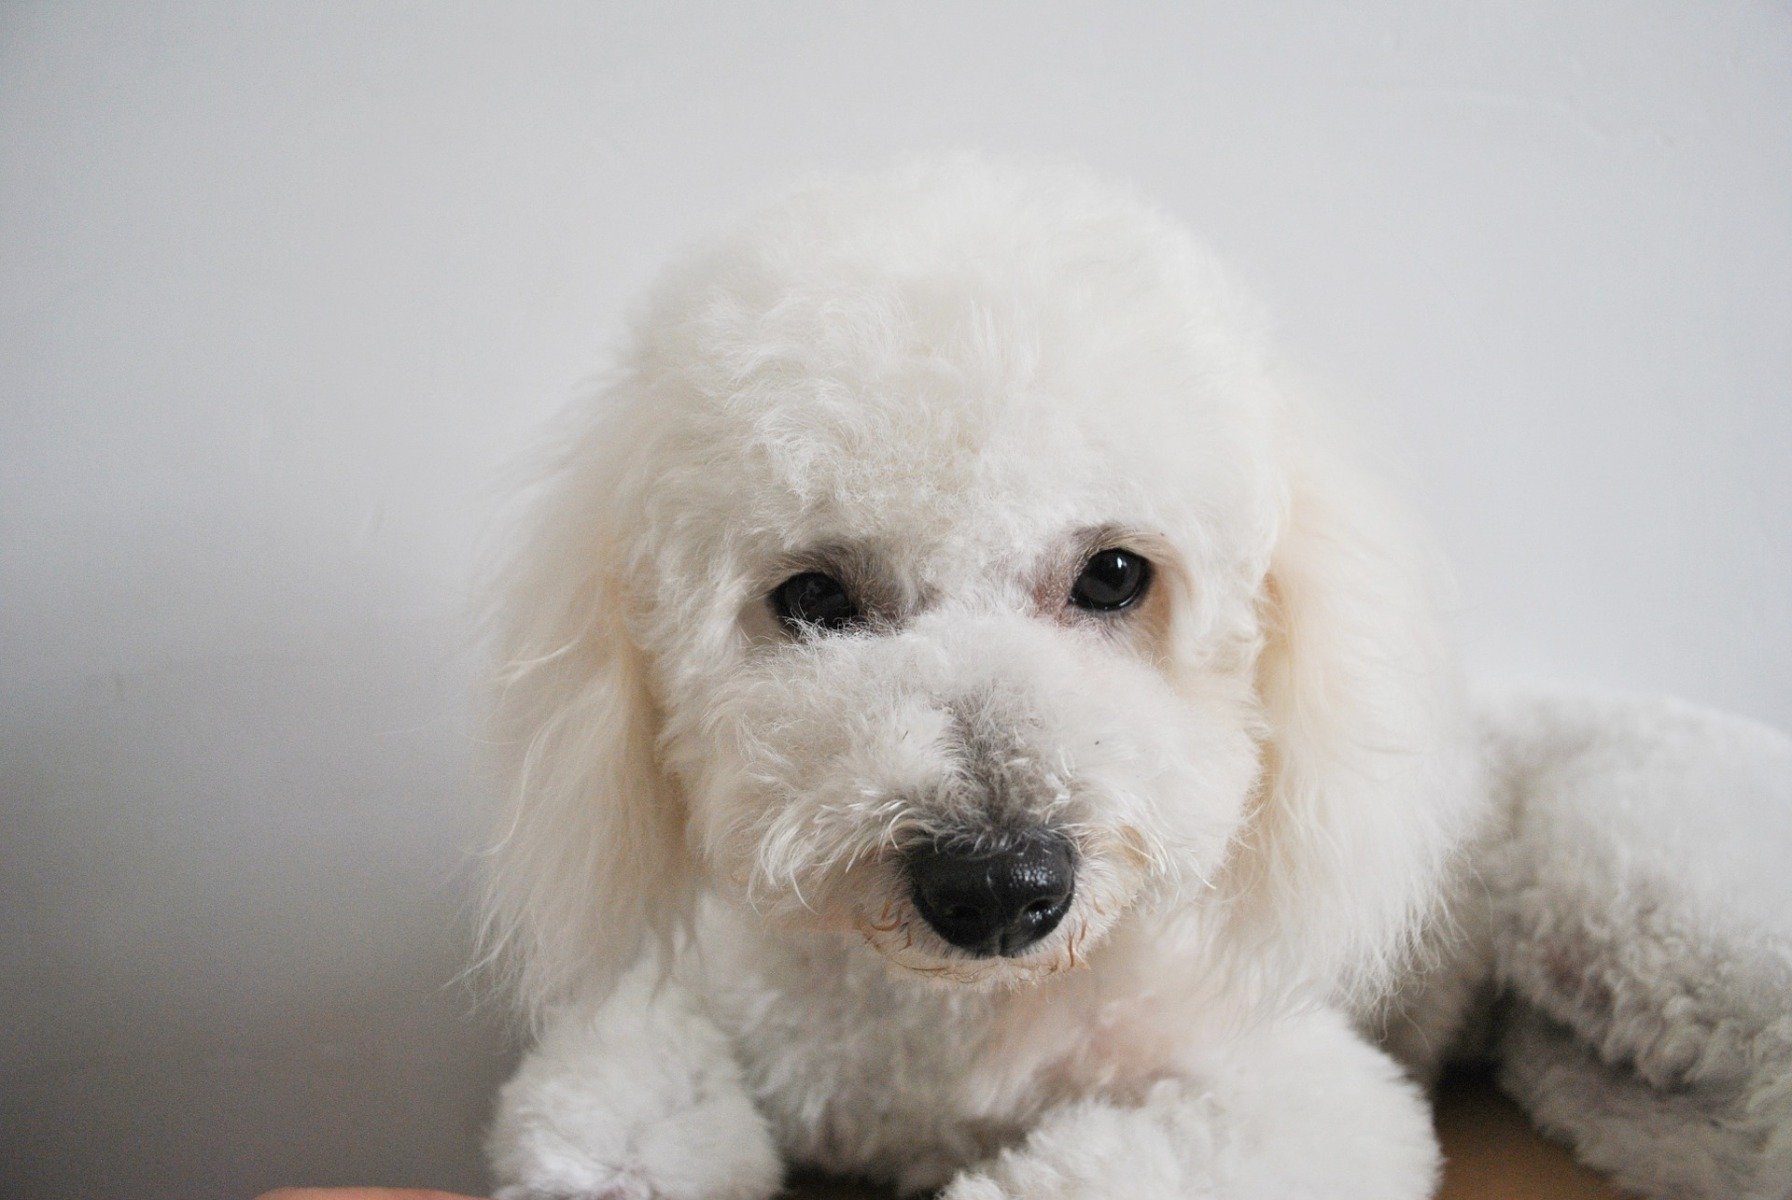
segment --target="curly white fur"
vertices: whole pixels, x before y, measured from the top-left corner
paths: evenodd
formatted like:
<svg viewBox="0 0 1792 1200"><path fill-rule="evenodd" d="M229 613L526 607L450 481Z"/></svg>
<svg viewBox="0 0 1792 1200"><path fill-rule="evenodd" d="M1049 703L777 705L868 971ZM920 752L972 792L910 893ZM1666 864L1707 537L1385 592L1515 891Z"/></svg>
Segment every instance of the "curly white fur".
<svg viewBox="0 0 1792 1200"><path fill-rule="evenodd" d="M1350 1022L1401 981L1409 937L1441 891L1447 858L1483 814L1449 655L1434 618L1436 566L1276 382L1252 314L1193 240L1157 211L1075 172L1015 169L955 158L806 186L697 258L665 283L602 398L565 431L505 598L495 718L510 794L488 906L494 954L547 1032L504 1097L492 1145L505 1196L751 1199L774 1194L784 1160L880 1177L954 1197L1426 1197L1438 1160L1419 1091ZM1077 854L1071 911L1035 949L1015 957L970 957L933 932L911 902L902 854L924 839L1018 821L1062 832ZM820 565L848 579L869 621L854 633L794 635L773 619L766 596L786 575ZM1082 555L1109 543L1141 552L1157 570L1147 601L1118 618L1091 618L1064 602Z"/></svg>

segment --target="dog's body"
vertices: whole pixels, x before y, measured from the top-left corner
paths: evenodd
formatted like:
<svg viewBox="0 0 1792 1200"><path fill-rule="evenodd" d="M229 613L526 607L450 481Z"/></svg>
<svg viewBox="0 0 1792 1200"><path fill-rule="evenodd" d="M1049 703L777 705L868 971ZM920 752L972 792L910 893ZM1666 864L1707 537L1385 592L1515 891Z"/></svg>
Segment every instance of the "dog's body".
<svg viewBox="0 0 1792 1200"><path fill-rule="evenodd" d="M1786 1162L1788 1031L1779 942L1726 943L1653 860L1630 853L1629 827L1581 821L1587 787L1565 787L1587 744L1526 740L1541 701L1477 722L1460 698L1430 587L1438 570L1282 393L1245 310L1204 255L1171 221L1078 175L1013 172L958 159L802 191L671 280L599 413L567 441L509 593L498 721L513 789L492 892L493 934L546 1033L503 1099L493 1150L507 1196L752 1199L775 1193L785 1160L867 1175L955 1197L1425 1197L1438 1157L1416 1077L1475 1038L1510 1050L1509 1083L1603 1166L1686 1116L1688 1088L1727 1122L1698 1169L1637 1177L1769 1197ZM1693 1006L1728 1023L1710 1045L1688 1049L1690 978L1612 948L1616 921L1659 957L1690 939L1750 978ZM1550 1098L1632 1062L1630 1108L1584 1130L1549 1114ZM1557 913L1549 851L1565 828L1608 889ZM1750 734L1751 781L1777 800L1792 777L1783 742ZM1539 1061L1554 1030L1564 1024L1593 1057L1566 1081ZM1523 1012L1488 1036L1483 1013L1496 995ZM1706 762L1680 753L1682 787L1698 797ZM1649 729L1618 740L1646 758Z"/></svg>

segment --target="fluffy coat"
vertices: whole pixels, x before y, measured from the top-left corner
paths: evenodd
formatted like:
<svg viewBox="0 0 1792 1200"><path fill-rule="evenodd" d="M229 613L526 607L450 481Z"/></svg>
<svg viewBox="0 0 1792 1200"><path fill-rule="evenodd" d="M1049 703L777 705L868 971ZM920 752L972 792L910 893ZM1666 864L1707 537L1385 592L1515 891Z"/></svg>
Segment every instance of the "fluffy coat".
<svg viewBox="0 0 1792 1200"><path fill-rule="evenodd" d="M1464 701L1437 611L1439 566L1276 376L1255 313L1180 225L1083 174L950 159L809 184L695 257L663 284L601 397L564 428L504 593L493 721L508 791L488 905L492 952L543 1033L502 1098L491 1149L506 1199L757 1200L775 1194L788 1161L868 1176L959 1200L1022 1197L1392 1198L1429 1196L1439 1164L1420 1083L1449 1054L1490 1046L1541 1123L1651 1195L1781 1197L1792 1179L1786 944L1761 929L1717 922L1666 861L1632 855L1631 822L1605 816L1647 780L1668 809L1703 798L1718 761L1784 812L1792 771L1784 741L1742 724L1621 701L1521 701L1483 711ZM1075 848L1075 889L1064 921L1025 954L977 958L943 940L915 910L904 857L918 844L1019 826L1050 828ZM1153 582L1138 606L1097 616L1065 601L1089 554L1113 546L1145 557ZM779 621L767 596L804 570L841 579L861 617L839 632Z"/></svg>

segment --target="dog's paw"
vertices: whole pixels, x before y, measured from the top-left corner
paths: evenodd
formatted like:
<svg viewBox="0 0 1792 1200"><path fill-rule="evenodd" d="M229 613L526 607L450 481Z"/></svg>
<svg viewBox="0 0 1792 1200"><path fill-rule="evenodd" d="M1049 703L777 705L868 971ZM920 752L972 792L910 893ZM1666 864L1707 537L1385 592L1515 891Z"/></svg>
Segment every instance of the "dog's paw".
<svg viewBox="0 0 1792 1200"><path fill-rule="evenodd" d="M575 1170L565 1170L536 1176L532 1182L506 1184L492 1193L492 1200L769 1200L779 1192L783 1170L774 1155L766 1154L764 1162L726 1163L712 1149L697 1145L680 1152L686 1155L683 1166L655 1167L632 1163L623 1167L591 1166Z"/></svg>
<svg viewBox="0 0 1792 1200"><path fill-rule="evenodd" d="M988 1175L961 1175L938 1194L938 1200L1014 1200L1013 1195Z"/></svg>
<svg viewBox="0 0 1792 1200"><path fill-rule="evenodd" d="M939 1200L1146 1200L1207 1198L1214 1195L1209 1133L1202 1127L1206 1116L1204 1100L1179 1081L1166 1080L1156 1084L1141 1105L1127 1108L1096 1101L1076 1102L1048 1113L1021 1143L963 1171L940 1193Z"/></svg>
<svg viewBox="0 0 1792 1200"><path fill-rule="evenodd" d="M654 1194L645 1185L637 1187L632 1184L623 1184L595 1189L575 1189L568 1191L562 1187L531 1187L527 1184L512 1184L491 1194L491 1200L654 1200Z"/></svg>
<svg viewBox="0 0 1792 1200"><path fill-rule="evenodd" d="M639 1181L624 1180L593 1189L567 1189L559 1187L540 1187L518 1184L499 1188L493 1193L492 1200L657 1200L651 1189Z"/></svg>
<svg viewBox="0 0 1792 1200"><path fill-rule="evenodd" d="M936 1196L936 1200L1088 1200L1092 1197L1107 1200L1109 1193L1084 1181L1050 1171L1030 1172L1023 1170L1017 1173L998 1168L992 1171L978 1171L961 1174Z"/></svg>
<svg viewBox="0 0 1792 1200"><path fill-rule="evenodd" d="M937 1195L936 1200L1095 1200L1107 1200L1111 1193L1087 1180L1027 1157L1010 1155L958 1175Z"/></svg>

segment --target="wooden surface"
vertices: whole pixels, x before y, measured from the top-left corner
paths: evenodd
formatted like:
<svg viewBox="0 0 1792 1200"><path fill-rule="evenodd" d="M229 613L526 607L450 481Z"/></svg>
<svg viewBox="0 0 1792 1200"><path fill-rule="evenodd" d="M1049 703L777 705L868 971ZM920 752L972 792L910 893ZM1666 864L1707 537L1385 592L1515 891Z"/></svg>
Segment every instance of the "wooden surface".
<svg viewBox="0 0 1792 1200"><path fill-rule="evenodd" d="M1482 1079L1447 1082L1437 1096L1436 1123L1447 1161L1445 1179L1437 1200L1620 1200L1624 1195L1573 1160L1567 1151L1535 1133L1520 1110ZM804 1178L797 1182L789 1195L800 1200L888 1200L892 1193L826 1179Z"/></svg>
<svg viewBox="0 0 1792 1200"><path fill-rule="evenodd" d="M1535 1133L1524 1114L1485 1080L1448 1081L1438 1092L1435 1120L1446 1158L1446 1175L1438 1200L1615 1200L1626 1195L1574 1161L1567 1150Z"/></svg>

